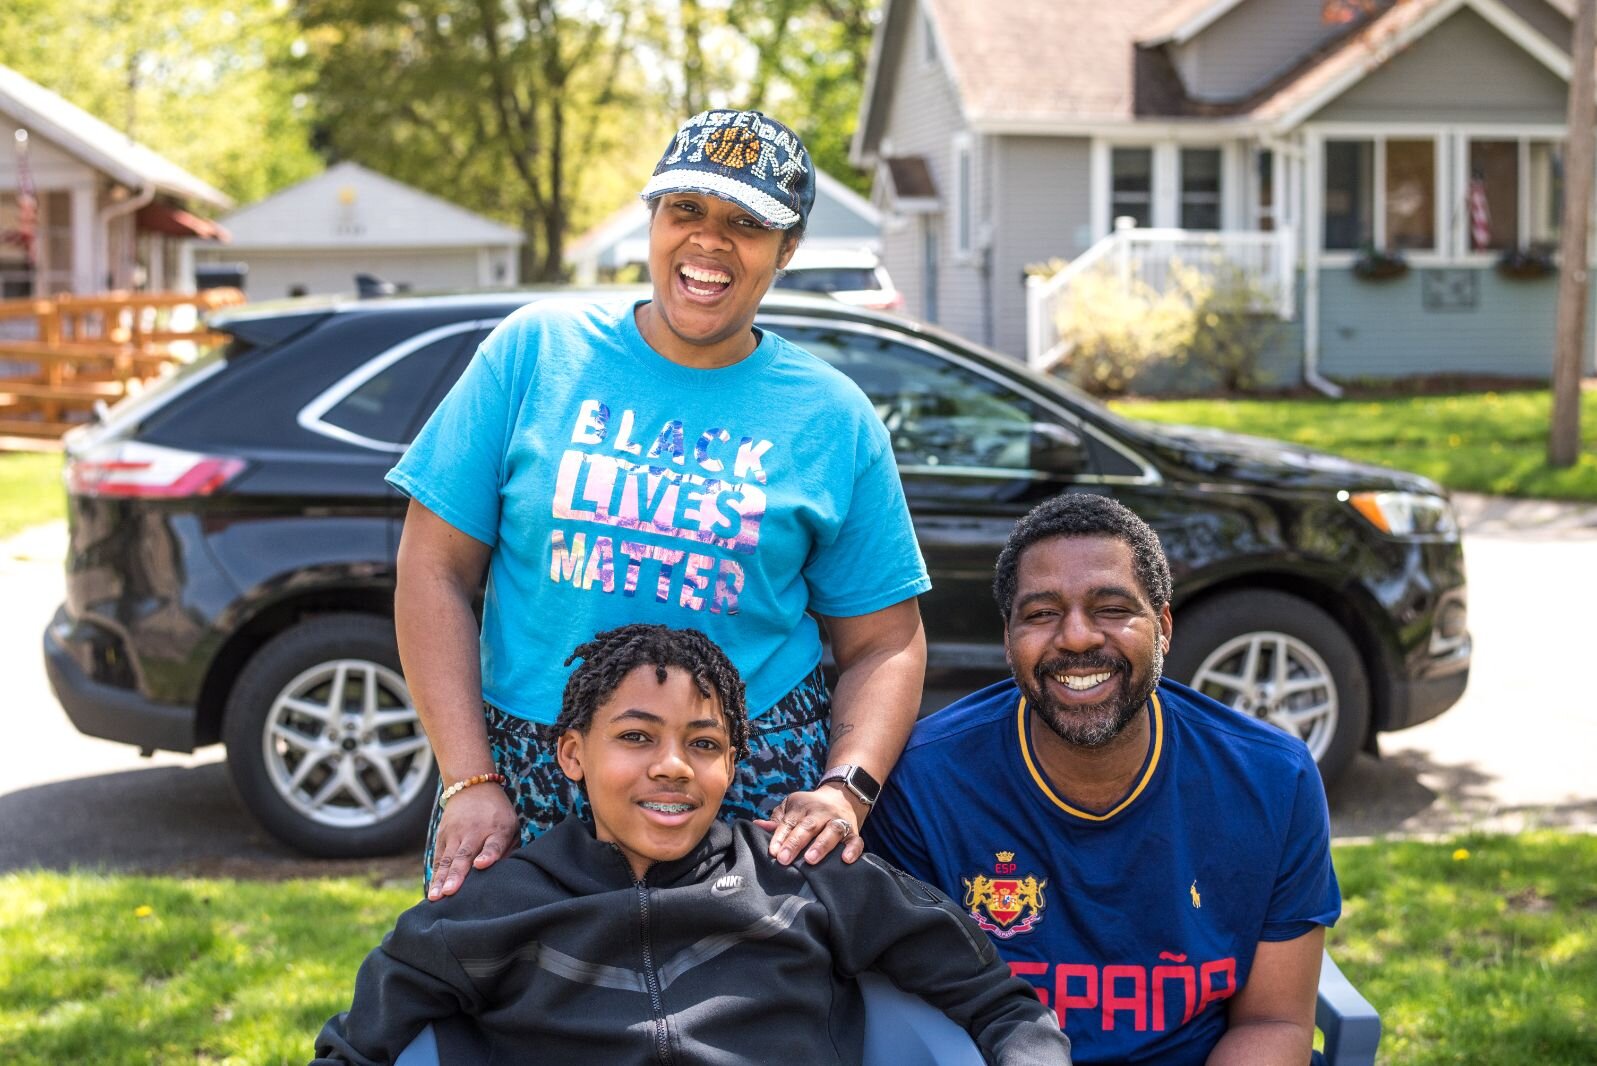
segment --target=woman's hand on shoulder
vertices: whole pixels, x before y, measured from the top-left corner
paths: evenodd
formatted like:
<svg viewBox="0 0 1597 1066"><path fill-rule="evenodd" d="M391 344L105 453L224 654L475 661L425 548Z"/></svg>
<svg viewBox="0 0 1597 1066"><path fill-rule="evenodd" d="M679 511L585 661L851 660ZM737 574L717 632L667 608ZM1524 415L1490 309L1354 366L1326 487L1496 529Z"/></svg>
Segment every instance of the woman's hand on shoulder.
<svg viewBox="0 0 1597 1066"><path fill-rule="evenodd" d="M843 845L842 858L845 863L854 863L866 850L858 832L865 810L845 794L843 789L827 785L813 791L796 792L788 796L774 810L771 818L753 823L772 832L768 853L784 865L791 864L802 853L805 863L816 864L839 845Z"/></svg>
<svg viewBox="0 0 1597 1066"><path fill-rule="evenodd" d="M449 800L440 818L433 853L433 874L427 893L428 900L437 900L456 892L472 869L485 869L513 849L519 841L518 820L513 807L503 789L497 786L479 786L465 789Z"/></svg>

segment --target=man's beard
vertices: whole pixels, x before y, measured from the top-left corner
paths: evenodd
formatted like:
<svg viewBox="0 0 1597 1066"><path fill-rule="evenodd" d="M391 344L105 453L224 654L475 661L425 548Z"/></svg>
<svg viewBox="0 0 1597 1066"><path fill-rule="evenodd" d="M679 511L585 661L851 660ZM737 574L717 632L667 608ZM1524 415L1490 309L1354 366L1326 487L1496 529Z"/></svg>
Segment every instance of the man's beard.
<svg viewBox="0 0 1597 1066"><path fill-rule="evenodd" d="M1162 674L1164 653L1160 643L1156 640L1148 670L1144 676L1135 676L1128 659L1103 655L1060 655L1041 662L1029 679L1016 678L1028 703L1057 736L1070 746L1088 749L1102 748L1118 737L1141 710L1154 691ZM1048 681L1052 675L1065 673L1071 670L1113 671L1117 692L1097 703L1079 706L1065 706L1055 702L1048 694Z"/></svg>

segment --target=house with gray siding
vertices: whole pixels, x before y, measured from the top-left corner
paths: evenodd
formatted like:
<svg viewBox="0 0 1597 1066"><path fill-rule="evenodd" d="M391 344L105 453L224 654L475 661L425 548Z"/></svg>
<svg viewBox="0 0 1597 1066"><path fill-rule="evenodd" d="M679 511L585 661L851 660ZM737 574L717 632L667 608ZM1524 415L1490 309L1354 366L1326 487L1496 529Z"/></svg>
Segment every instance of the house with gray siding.
<svg viewBox="0 0 1597 1066"><path fill-rule="evenodd" d="M1157 283L1174 262L1224 264L1243 269L1269 298L1259 308L1282 319L1266 368L1279 383L1307 382L1334 392L1336 381L1440 373L1544 378L1552 365L1557 280L1512 270L1504 257L1556 250L1561 219L1572 0L941 0L885 0L852 154L875 174L873 201L882 212L882 254L913 314L1047 369L1068 356L1056 327L1073 279L1096 263ZM1380 256L1403 261L1399 276L1371 279L1366 267ZM1053 260L1069 264L1047 281L1027 278L1027 267Z"/></svg>

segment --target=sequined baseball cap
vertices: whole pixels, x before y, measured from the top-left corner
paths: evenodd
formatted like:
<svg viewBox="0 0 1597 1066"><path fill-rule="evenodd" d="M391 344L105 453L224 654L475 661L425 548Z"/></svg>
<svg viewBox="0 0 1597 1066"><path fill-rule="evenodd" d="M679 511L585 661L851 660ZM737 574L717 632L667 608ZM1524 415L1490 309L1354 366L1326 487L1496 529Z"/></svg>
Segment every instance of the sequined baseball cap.
<svg viewBox="0 0 1597 1066"><path fill-rule="evenodd" d="M645 202L673 192L693 192L712 195L739 205L760 219L769 228L786 230L805 223L815 198L815 175L810 156L799 137L787 126L754 110L709 109L691 118L675 133L640 196Z"/></svg>

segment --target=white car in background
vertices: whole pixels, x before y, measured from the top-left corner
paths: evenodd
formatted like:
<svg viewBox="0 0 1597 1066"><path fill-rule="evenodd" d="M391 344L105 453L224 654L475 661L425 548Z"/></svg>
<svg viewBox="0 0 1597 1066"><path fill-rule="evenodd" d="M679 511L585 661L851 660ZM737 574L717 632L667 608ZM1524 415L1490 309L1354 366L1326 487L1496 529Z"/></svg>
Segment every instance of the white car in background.
<svg viewBox="0 0 1597 1066"><path fill-rule="evenodd" d="M845 304L876 310L901 311L905 301L875 253L862 249L830 250L801 247L795 253L787 268L775 279L774 288L828 294Z"/></svg>

